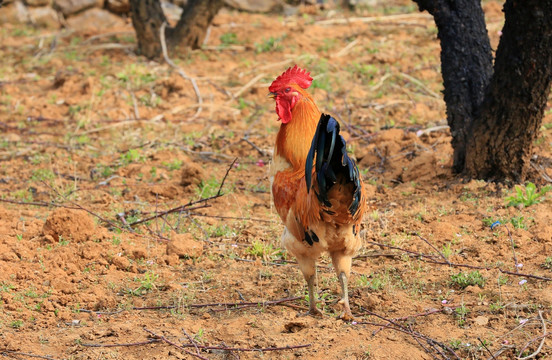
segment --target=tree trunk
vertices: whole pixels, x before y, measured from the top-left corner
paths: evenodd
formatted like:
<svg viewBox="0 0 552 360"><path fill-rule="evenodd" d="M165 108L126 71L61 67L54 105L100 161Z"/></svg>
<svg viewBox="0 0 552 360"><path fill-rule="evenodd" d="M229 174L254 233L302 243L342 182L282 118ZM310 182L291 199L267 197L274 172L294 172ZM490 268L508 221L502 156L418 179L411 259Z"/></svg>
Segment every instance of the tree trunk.
<svg viewBox="0 0 552 360"><path fill-rule="evenodd" d="M148 58L153 58L159 56L162 50L160 40L160 34L159 30L162 24L167 21L160 4L159 0L130 0L131 12L131 18L136 34L138 46L138 52Z"/></svg>
<svg viewBox="0 0 552 360"><path fill-rule="evenodd" d="M486 88L492 75L492 56L490 43L486 28L484 16L479 0L414 0L418 5L421 11L426 10L433 15L438 29L438 37L441 43L441 63L444 86L444 99L447 106L447 119L452 136L453 158L453 170L459 174L464 170L466 153L466 145L470 136L469 130L475 117L476 110L483 101Z"/></svg>
<svg viewBox="0 0 552 360"><path fill-rule="evenodd" d="M414 0L421 10L428 10L434 17L441 43L441 62L444 85L444 97L447 107L447 119L451 130L454 153L453 170L467 177L503 182L508 181L520 182L525 179L533 147L533 142L537 137L550 89L552 78L552 0L507 0L504 7L505 23L500 43L498 47L493 74L491 50L484 22L484 15L478 0Z"/></svg>
<svg viewBox="0 0 552 360"><path fill-rule="evenodd" d="M206 35L206 32L214 17L223 5L223 0L190 0L183 12L180 19L175 27L167 29L167 41L170 46L175 46L181 44L196 49L200 48Z"/></svg>
<svg viewBox="0 0 552 360"><path fill-rule="evenodd" d="M165 31L166 44L168 48L172 48L178 45L182 45L193 49L197 49L201 46L207 30L214 17L223 4L223 0L189 0L175 28L167 27ZM137 35L139 53L149 58L154 58L160 56L162 51L160 36L159 31L162 24L167 21L160 4L159 0L130 0L132 21Z"/></svg>
<svg viewBox="0 0 552 360"><path fill-rule="evenodd" d="M552 0L507 0L504 7L506 19L496 57L494 74L479 115L473 124L472 131L473 135L467 143L465 174L471 177L493 180L511 180L518 183L525 179L533 148L533 143L538 135L552 82Z"/></svg>

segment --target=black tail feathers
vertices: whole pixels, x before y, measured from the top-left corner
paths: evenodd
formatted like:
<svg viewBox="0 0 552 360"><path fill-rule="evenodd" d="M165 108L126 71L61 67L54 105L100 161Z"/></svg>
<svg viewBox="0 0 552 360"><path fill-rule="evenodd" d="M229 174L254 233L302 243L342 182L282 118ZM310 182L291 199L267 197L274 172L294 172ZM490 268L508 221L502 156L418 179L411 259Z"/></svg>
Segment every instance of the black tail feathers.
<svg viewBox="0 0 552 360"><path fill-rule="evenodd" d="M348 211L352 214L355 214L359 207L361 195L361 187L359 173L358 169L354 161L348 156L345 141L339 133L340 129L339 123L332 116L322 113L306 160L305 173L307 191L310 191L312 186L312 168L314 163L318 187L318 193L316 193L317 199L327 207L332 207L328 197L328 193L332 186L336 183L338 174L344 175L347 180L354 184L354 190L352 196L352 201Z"/></svg>

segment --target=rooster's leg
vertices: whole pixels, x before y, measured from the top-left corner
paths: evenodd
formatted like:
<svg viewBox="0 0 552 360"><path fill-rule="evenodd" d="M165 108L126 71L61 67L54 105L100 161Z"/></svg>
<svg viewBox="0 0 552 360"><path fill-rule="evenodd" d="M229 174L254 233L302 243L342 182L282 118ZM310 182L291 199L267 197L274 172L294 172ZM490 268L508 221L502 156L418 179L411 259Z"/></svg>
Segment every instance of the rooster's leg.
<svg viewBox="0 0 552 360"><path fill-rule="evenodd" d="M340 282L341 287L342 297L339 302L343 308L343 312L340 317L342 320L349 321L354 319L350 308L348 294L348 278L350 274L352 260L351 256L346 255L342 253L332 253L331 255L333 264Z"/></svg>
<svg viewBox="0 0 552 360"><path fill-rule="evenodd" d="M302 273L307 283L308 288L309 300L309 314L319 316L323 314L316 306L316 293L314 287L315 287L316 273L316 264L314 259L307 257L297 256L298 263Z"/></svg>
<svg viewBox="0 0 552 360"><path fill-rule="evenodd" d="M316 275L311 275L307 280L308 289L309 297L309 312L311 315L320 316L322 315L322 312L316 306L316 294L314 290L314 284Z"/></svg>

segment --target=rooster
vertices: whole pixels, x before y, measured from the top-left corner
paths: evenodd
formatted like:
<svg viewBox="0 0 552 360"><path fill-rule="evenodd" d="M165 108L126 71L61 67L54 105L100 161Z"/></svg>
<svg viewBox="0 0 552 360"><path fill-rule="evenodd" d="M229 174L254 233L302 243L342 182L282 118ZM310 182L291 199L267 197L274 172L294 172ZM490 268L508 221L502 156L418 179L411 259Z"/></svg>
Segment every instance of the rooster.
<svg viewBox="0 0 552 360"><path fill-rule="evenodd" d="M309 313L313 315L321 315L321 311L317 309L314 288L316 269L316 260L325 252L329 253L340 282L342 296L340 302L343 308L343 312L340 317L345 320L353 320L349 304L347 283L351 268L352 258L362 245L359 234L361 221L366 208L366 194L356 163L348 156L345 141L339 133L339 123L331 116L321 113L310 94L305 90L313 83L310 73L295 66L288 69L273 81L269 88L270 94L276 102L276 112L282 124L276 138L276 142L269 174L275 207L285 226L281 240L284 247L296 258L307 283L309 298Z"/></svg>

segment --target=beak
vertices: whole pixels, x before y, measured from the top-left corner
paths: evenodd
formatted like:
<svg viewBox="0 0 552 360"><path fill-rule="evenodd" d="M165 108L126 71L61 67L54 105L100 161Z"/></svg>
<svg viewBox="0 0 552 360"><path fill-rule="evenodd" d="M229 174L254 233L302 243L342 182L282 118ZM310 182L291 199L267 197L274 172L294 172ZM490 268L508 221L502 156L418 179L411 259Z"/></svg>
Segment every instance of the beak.
<svg viewBox="0 0 552 360"><path fill-rule="evenodd" d="M277 93L275 92L270 92L266 95L273 98L274 99L277 95Z"/></svg>

